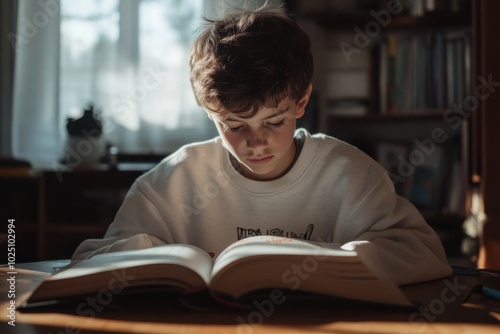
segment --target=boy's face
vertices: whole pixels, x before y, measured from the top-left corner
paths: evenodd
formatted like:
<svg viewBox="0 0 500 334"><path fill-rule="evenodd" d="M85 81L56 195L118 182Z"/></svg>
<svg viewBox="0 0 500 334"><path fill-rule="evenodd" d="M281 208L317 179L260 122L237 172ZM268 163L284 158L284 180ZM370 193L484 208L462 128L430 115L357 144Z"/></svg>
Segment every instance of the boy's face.
<svg viewBox="0 0 500 334"><path fill-rule="evenodd" d="M262 107L253 118L242 118L233 113L223 116L209 111L209 116L214 122L225 146L238 161L244 176L256 180L269 180L280 176L292 164L295 154L294 134L296 127L296 120L303 115L312 90L312 85L310 85L304 97L298 102L287 97L275 108Z"/></svg>

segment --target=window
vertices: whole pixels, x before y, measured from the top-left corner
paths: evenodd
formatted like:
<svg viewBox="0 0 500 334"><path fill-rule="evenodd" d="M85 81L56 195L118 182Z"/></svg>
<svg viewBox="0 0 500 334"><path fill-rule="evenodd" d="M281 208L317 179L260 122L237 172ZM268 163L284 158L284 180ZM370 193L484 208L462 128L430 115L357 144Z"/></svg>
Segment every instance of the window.
<svg viewBox="0 0 500 334"><path fill-rule="evenodd" d="M121 150L136 152L156 152L161 153L173 150L185 143L215 135L215 131L204 113L196 103L190 87L188 66L190 47L196 35L196 29L202 24L203 0L184 1L170 0L93 0L89 1L70 1L61 3L60 80L60 90L59 105L62 118L79 116L86 105L91 102L101 111L106 139Z"/></svg>
<svg viewBox="0 0 500 334"><path fill-rule="evenodd" d="M189 58L190 48L204 17L217 18L228 8L256 8L264 4L279 5L281 0L90 0L80 1L32 0L19 0L18 23L15 35L16 45L12 116L12 151L14 156L26 159L36 165L53 166L54 162L64 158L67 119L81 116L90 102L100 111L103 123L104 141L117 147L121 152L166 154L187 143L211 138L217 135L215 127L195 101L189 81Z"/></svg>

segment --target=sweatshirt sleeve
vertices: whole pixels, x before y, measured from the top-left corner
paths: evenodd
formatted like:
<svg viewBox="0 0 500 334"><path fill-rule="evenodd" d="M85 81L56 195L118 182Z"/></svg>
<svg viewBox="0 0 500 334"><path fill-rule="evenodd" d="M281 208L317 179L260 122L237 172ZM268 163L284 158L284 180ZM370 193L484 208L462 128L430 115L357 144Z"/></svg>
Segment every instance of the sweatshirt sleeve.
<svg viewBox="0 0 500 334"><path fill-rule="evenodd" d="M342 240L349 240L342 245L343 249L356 251L368 267L379 277L401 285L441 278L451 275L452 270L447 261L443 245L435 232L426 222L420 213L409 201L395 193L392 182L386 173L378 181L370 191L364 195L353 210L345 223Z"/></svg>
<svg viewBox="0 0 500 334"><path fill-rule="evenodd" d="M146 195L147 191L142 190L140 182L136 181L130 189L122 205L118 211L113 222L102 239L88 239L83 241L74 252L72 256L72 261L84 260L99 254L127 250L147 248L168 243L170 236L168 229L160 212L152 200Z"/></svg>

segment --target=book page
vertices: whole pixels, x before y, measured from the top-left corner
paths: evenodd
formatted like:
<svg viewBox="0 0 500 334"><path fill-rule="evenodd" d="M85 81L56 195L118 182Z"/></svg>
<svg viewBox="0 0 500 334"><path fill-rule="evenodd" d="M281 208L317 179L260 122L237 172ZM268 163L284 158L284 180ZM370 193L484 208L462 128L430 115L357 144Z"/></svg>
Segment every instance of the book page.
<svg viewBox="0 0 500 334"><path fill-rule="evenodd" d="M283 237L263 235L259 236L251 237L240 240L230 245L216 258L212 272L212 276L216 275L219 271L228 266L232 263L248 257L257 256L288 255L336 256L337 261L347 263L358 263L361 261L358 257L356 251L349 251L341 249L339 245L331 244L327 247L323 247L310 242L297 239Z"/></svg>
<svg viewBox="0 0 500 334"><path fill-rule="evenodd" d="M101 254L88 259L70 265L61 271L49 277L34 291L29 301L49 299L54 299L99 291L99 289L107 289L112 282L131 288L135 287L156 285L176 287L182 289L196 289L206 287L209 280L212 266L212 259L206 252L194 246L179 244L172 244L142 249Z"/></svg>
<svg viewBox="0 0 500 334"><path fill-rule="evenodd" d="M202 250L194 246L181 244L171 244L143 249L100 254L88 259L69 266L67 269L55 274L48 279L53 280L57 280L93 274L98 272L116 270L140 266L145 266L155 264L175 264L184 266L195 272L208 283L212 265L212 260L209 254Z"/></svg>

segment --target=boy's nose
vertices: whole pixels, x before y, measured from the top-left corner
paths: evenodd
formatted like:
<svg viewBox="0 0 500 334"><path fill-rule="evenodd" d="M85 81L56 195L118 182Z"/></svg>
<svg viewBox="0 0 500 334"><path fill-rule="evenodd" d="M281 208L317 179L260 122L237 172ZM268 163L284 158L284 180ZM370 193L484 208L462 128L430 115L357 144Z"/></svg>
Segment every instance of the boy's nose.
<svg viewBox="0 0 500 334"><path fill-rule="evenodd" d="M263 133L260 131L256 133L251 133L247 138L247 147L249 148L256 149L260 147L265 147L267 144L267 136Z"/></svg>

